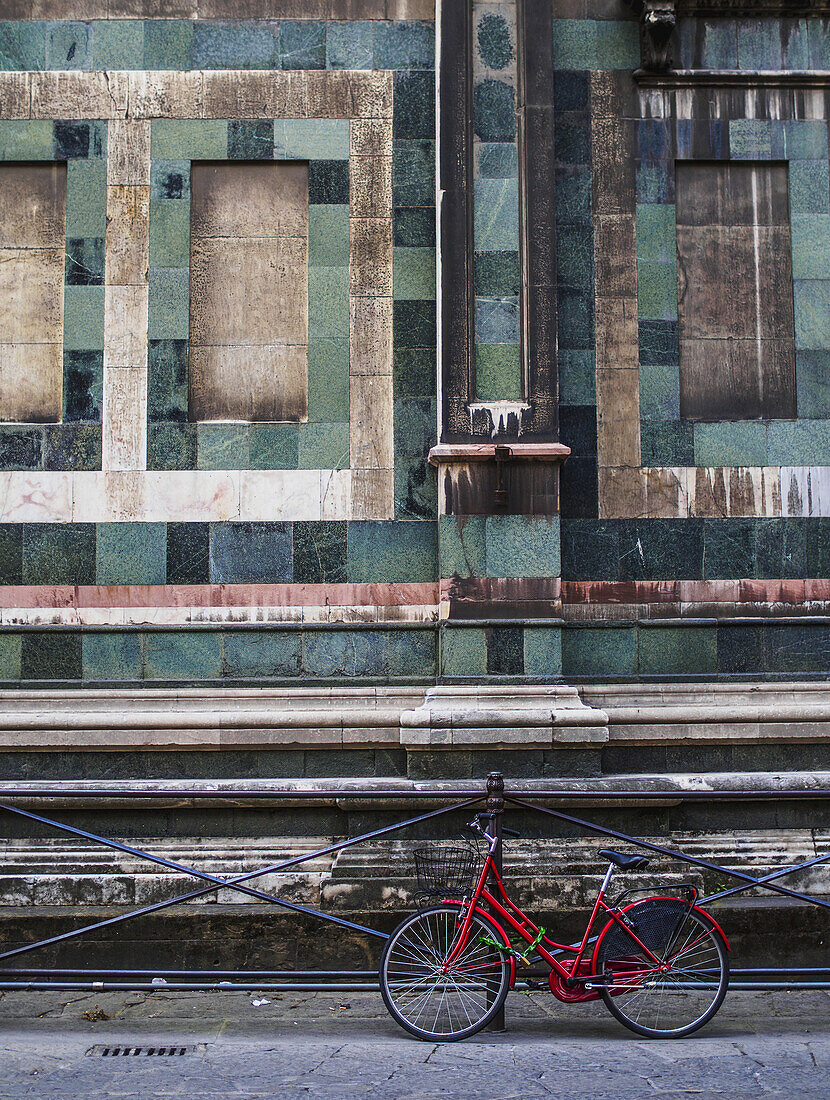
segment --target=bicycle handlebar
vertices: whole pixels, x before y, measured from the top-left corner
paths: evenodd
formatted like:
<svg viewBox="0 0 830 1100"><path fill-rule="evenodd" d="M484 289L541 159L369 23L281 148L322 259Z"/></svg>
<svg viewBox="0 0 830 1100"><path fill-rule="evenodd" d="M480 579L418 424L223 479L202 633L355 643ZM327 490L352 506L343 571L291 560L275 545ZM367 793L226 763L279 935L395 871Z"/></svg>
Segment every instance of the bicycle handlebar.
<svg viewBox="0 0 830 1100"><path fill-rule="evenodd" d="M469 823L469 827L475 830L480 831L486 836L490 836L481 828L480 819L488 819L492 822L496 816L496 813L483 812L476 815L474 819ZM501 833L505 835L518 838L521 834L515 830L502 826Z"/></svg>

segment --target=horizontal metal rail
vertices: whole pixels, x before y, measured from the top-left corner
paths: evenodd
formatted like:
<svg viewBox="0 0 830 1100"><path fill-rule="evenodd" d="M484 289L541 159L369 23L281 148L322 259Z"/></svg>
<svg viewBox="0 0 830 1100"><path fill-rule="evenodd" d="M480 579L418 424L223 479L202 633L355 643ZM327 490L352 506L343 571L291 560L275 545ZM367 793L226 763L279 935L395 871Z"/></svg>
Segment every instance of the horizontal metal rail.
<svg viewBox="0 0 830 1100"><path fill-rule="evenodd" d="M483 800L486 793L479 787L445 789L407 787L363 790L356 787L213 790L208 788L184 792L163 787L140 790L121 786L100 789L0 786L0 810L200 880L206 884L187 893L0 953L0 960L11 959L192 900L221 889L229 889L304 916L310 916L380 940L388 939L385 933L320 910L298 904L246 885L258 877L273 874L367 841L384 837L443 815L465 810ZM151 799L253 801L259 803L307 800L346 802L414 800L443 804L416 816L226 879L27 810L19 805L36 799L103 800L122 798L139 801ZM639 803L643 802L829 800L829 788L737 791L660 789L619 791L517 788L505 793L502 776L492 773L501 792L495 805L545 814L586 831L609 837L739 881L739 885L701 899L705 904L757 887L799 902L830 910L830 902L780 885L778 878L830 861L830 853L783 868L759 878L565 813L528 799L561 802ZM206 970L145 970L79 967L75 968L0 968L0 989L183 990L365 991L378 989L374 970L286 970L280 971ZM733 969L732 989L830 989L830 968L793 968Z"/></svg>

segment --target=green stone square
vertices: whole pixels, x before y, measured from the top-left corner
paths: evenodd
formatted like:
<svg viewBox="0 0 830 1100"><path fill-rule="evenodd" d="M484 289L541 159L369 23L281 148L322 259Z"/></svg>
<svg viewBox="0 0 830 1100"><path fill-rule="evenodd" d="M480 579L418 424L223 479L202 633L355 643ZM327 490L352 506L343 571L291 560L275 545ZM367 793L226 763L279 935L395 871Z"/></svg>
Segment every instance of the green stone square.
<svg viewBox="0 0 830 1100"><path fill-rule="evenodd" d="M66 226L67 238L104 237L106 228L106 161L102 158L72 158L67 163Z"/></svg>
<svg viewBox="0 0 830 1100"><path fill-rule="evenodd" d="M791 214L821 214L830 213L830 182L828 176L828 162L820 160L802 160L789 162L789 189Z"/></svg>
<svg viewBox="0 0 830 1100"><path fill-rule="evenodd" d="M190 203L185 200L171 200L151 201L150 210L149 261L151 268L183 268L190 265Z"/></svg>
<svg viewBox="0 0 830 1100"><path fill-rule="evenodd" d="M86 634L82 636L82 659L83 679L87 681L140 681L142 677L142 659L141 636L137 633L118 632Z"/></svg>
<svg viewBox="0 0 830 1100"><path fill-rule="evenodd" d="M144 643L144 673L146 679L180 681L221 679L222 670L222 642L220 633L208 632L184 631L151 633L146 635Z"/></svg>
<svg viewBox="0 0 830 1100"><path fill-rule="evenodd" d="M310 267L308 274L308 327L309 339L316 337L349 337L349 273L347 267Z"/></svg>
<svg viewBox="0 0 830 1100"><path fill-rule="evenodd" d="M640 28L635 20L598 20L596 24L596 68L600 70L632 70L640 67Z"/></svg>
<svg viewBox="0 0 830 1100"><path fill-rule="evenodd" d="M612 627L590 628L580 626L563 630L562 645L562 674L568 677L590 676L594 677L635 676L637 672L637 632L635 627Z"/></svg>
<svg viewBox="0 0 830 1100"><path fill-rule="evenodd" d="M144 24L140 20L97 20L92 25L92 70L136 70L144 67Z"/></svg>
<svg viewBox="0 0 830 1100"><path fill-rule="evenodd" d="M227 160L227 137L228 133L227 120L204 120L157 119L151 122L151 156L153 160Z"/></svg>
<svg viewBox="0 0 830 1100"><path fill-rule="evenodd" d="M349 206L344 204L310 204L309 212L308 262L310 266L331 267L347 267L349 262Z"/></svg>
<svg viewBox="0 0 830 1100"><path fill-rule="evenodd" d="M524 671L527 676L544 677L559 677L562 671L562 630L557 627L538 627L526 626L523 633L524 663Z"/></svg>
<svg viewBox="0 0 830 1100"><path fill-rule="evenodd" d="M827 123L822 120L795 120L784 122L784 157L790 161L805 160L828 161L828 146Z"/></svg>
<svg viewBox="0 0 830 1100"><path fill-rule="evenodd" d="M8 161L52 160L54 155L53 140L53 122L46 120L0 120L0 159Z"/></svg>
<svg viewBox="0 0 830 1100"><path fill-rule="evenodd" d="M694 443L694 458L696 466L723 467L752 466L763 466L767 464L767 425L762 421L716 422L718 423L698 422L693 425Z"/></svg>
<svg viewBox="0 0 830 1100"><path fill-rule="evenodd" d="M641 675L708 674L717 672L716 627L654 628L640 627L638 639L638 670Z"/></svg>
<svg viewBox="0 0 830 1100"><path fill-rule="evenodd" d="M347 421L337 423L303 423L298 426L299 445L298 469L348 469L350 464L350 426Z"/></svg>
<svg viewBox="0 0 830 1100"><path fill-rule="evenodd" d="M193 22L186 20L159 20L151 19L144 22L144 67L151 70L187 70L191 68L192 60Z"/></svg>
<svg viewBox="0 0 830 1100"><path fill-rule="evenodd" d="M486 518L485 531L486 575L493 578L510 577L558 577L561 572L560 539L559 517L539 517L520 515L491 515Z"/></svg>
<svg viewBox="0 0 830 1100"><path fill-rule="evenodd" d="M485 516L440 516L439 521L439 561L441 578L462 577L480 577L485 575Z"/></svg>
<svg viewBox="0 0 830 1100"><path fill-rule="evenodd" d="M572 70L579 71L595 69L597 57L597 21L584 19L553 19L553 69L558 70Z"/></svg>
<svg viewBox="0 0 830 1100"><path fill-rule="evenodd" d="M245 424L231 423L198 423L197 428L197 468L204 470L234 470L247 469L249 462L249 426Z"/></svg>
<svg viewBox="0 0 830 1100"><path fill-rule="evenodd" d="M792 273L794 279L830 279L830 214L798 214L792 213L791 220Z"/></svg>
<svg viewBox="0 0 830 1100"><path fill-rule="evenodd" d="M479 179L474 181L474 238L476 251L508 251L517 249L519 232L518 179Z"/></svg>
<svg viewBox="0 0 830 1100"><path fill-rule="evenodd" d="M638 262L638 303L640 320L676 320L678 313L677 282L677 269L675 263Z"/></svg>
<svg viewBox="0 0 830 1100"><path fill-rule="evenodd" d="M166 523L99 523L96 527L96 583L104 585L157 585L166 583Z"/></svg>
<svg viewBox="0 0 830 1100"><path fill-rule="evenodd" d="M82 350L104 350L104 286L65 286L64 291L64 351Z"/></svg>
<svg viewBox="0 0 830 1100"><path fill-rule="evenodd" d="M815 419L799 421L771 421L768 425L769 465L802 465L819 466L830 465L830 420Z"/></svg>
<svg viewBox="0 0 830 1100"><path fill-rule="evenodd" d="M731 119L729 123L729 148L732 159L770 159L772 155L772 134L770 122L756 119Z"/></svg>
<svg viewBox="0 0 830 1100"><path fill-rule="evenodd" d="M249 430L249 468L256 470L279 469L296 469L298 464L298 424L251 424Z"/></svg>
<svg viewBox="0 0 830 1100"><path fill-rule="evenodd" d="M561 405L590 405L596 403L596 377L594 352L590 350L559 349L558 356L559 391Z"/></svg>
<svg viewBox="0 0 830 1100"><path fill-rule="evenodd" d="M445 627L440 633L440 657L441 675L447 677L472 677L487 676L487 651L485 630L477 628Z"/></svg>
<svg viewBox="0 0 830 1100"><path fill-rule="evenodd" d="M189 339L189 268L172 268L150 269L149 282L149 339Z"/></svg>
<svg viewBox="0 0 830 1100"><path fill-rule="evenodd" d="M640 404L641 418L649 420L678 420L680 415L679 372L677 365L654 365L641 363L639 371L640 387Z"/></svg>
<svg viewBox="0 0 830 1100"><path fill-rule="evenodd" d="M332 423L349 419L350 404L350 376L349 372L350 356L348 339L315 338L308 341L308 422Z"/></svg>
<svg viewBox="0 0 830 1100"><path fill-rule="evenodd" d="M795 332L795 345L797 350L830 350L830 280L796 280L793 283Z"/></svg>
<svg viewBox="0 0 830 1100"><path fill-rule="evenodd" d="M276 120L274 124L274 134L275 138L274 155L275 159L326 160L344 160L350 157L350 125L348 120L338 119L304 119L302 120Z"/></svg>
<svg viewBox="0 0 830 1100"><path fill-rule="evenodd" d="M46 25L43 21L3 20L0 24L0 70L11 71L38 71L45 69L46 35Z"/></svg>
<svg viewBox="0 0 830 1100"><path fill-rule="evenodd" d="M477 344L475 348L475 386L477 399L483 401L522 400L522 368L519 344Z"/></svg>
<svg viewBox="0 0 830 1100"><path fill-rule="evenodd" d="M830 351L800 351L796 355L797 407L799 419L830 419Z"/></svg>
<svg viewBox="0 0 830 1100"><path fill-rule="evenodd" d="M435 266L436 262L435 249L423 247L399 247L393 249L393 295L396 300L435 300Z"/></svg>
<svg viewBox="0 0 830 1100"><path fill-rule="evenodd" d="M19 680L21 675L21 634L3 633L0 636L0 681L12 681Z"/></svg>
<svg viewBox="0 0 830 1100"><path fill-rule="evenodd" d="M655 204L637 204L636 228L637 256L639 260L661 263L676 263L677 248L676 243L676 229L675 208L673 204Z"/></svg>

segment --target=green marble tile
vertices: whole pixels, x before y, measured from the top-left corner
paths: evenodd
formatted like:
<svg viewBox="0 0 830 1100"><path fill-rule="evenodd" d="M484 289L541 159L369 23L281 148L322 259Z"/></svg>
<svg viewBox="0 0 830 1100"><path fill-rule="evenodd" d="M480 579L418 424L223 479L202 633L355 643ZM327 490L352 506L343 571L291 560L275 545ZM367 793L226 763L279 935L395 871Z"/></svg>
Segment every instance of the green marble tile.
<svg viewBox="0 0 830 1100"><path fill-rule="evenodd" d="M794 279L830 279L830 214L798 214L792 213L791 218L792 275Z"/></svg>
<svg viewBox="0 0 830 1100"><path fill-rule="evenodd" d="M166 580L166 523L98 523L96 527L96 583L104 585L145 585L164 584Z"/></svg>
<svg viewBox="0 0 830 1100"><path fill-rule="evenodd" d="M436 525L429 523L399 523L383 521L353 521L348 523L348 579L350 583L389 582L411 582L432 581L436 574L437 564Z"/></svg>
<svg viewBox="0 0 830 1100"><path fill-rule="evenodd" d="M309 208L309 264L313 266L330 267L347 267L349 262L349 207L345 205L312 204Z"/></svg>
<svg viewBox="0 0 830 1100"><path fill-rule="evenodd" d="M484 178L512 178L518 176L518 168L517 147L515 143L482 143L477 144L476 152L478 176Z"/></svg>
<svg viewBox="0 0 830 1100"><path fill-rule="evenodd" d="M249 438L250 424L200 423L196 425L197 431L197 468L205 470L249 469Z"/></svg>
<svg viewBox="0 0 830 1100"><path fill-rule="evenodd" d="M678 305L677 294L677 267L672 263L638 262L638 302L640 319L659 320L672 320L677 318Z"/></svg>
<svg viewBox="0 0 830 1100"><path fill-rule="evenodd" d="M526 626L524 630L523 644L524 654L524 672L528 677L559 677L562 672L562 632L560 628Z"/></svg>
<svg viewBox="0 0 830 1100"><path fill-rule="evenodd" d="M800 419L830 419L830 351L801 351L796 353L797 411Z"/></svg>
<svg viewBox="0 0 830 1100"><path fill-rule="evenodd" d="M104 286L66 286L64 293L64 350L101 350L104 346Z"/></svg>
<svg viewBox="0 0 830 1100"><path fill-rule="evenodd" d="M156 119L151 122L151 155L154 160L193 160L208 159L226 160L227 156L228 127L226 121L210 119L206 120Z"/></svg>
<svg viewBox="0 0 830 1100"><path fill-rule="evenodd" d="M348 469L350 464L350 427L348 421L338 423L305 423L298 426L299 449L298 458L298 469Z"/></svg>
<svg viewBox="0 0 830 1100"><path fill-rule="evenodd" d="M298 424L251 424L248 431L249 437L249 465L251 469L296 469L298 464Z"/></svg>
<svg viewBox="0 0 830 1100"><path fill-rule="evenodd" d="M562 674L568 677L586 676L608 678L623 676L630 677L637 675L637 630L632 627L611 627L593 628L578 627L562 630Z"/></svg>
<svg viewBox="0 0 830 1100"><path fill-rule="evenodd" d="M830 349L830 280L794 280L793 288L794 298L795 344L797 350L821 350Z"/></svg>
<svg viewBox="0 0 830 1100"><path fill-rule="evenodd" d="M789 163L789 181L790 207L792 215L830 213L830 184L828 178L828 162L821 160L798 160Z"/></svg>
<svg viewBox="0 0 830 1100"><path fill-rule="evenodd" d="M150 219L149 263L152 268L183 268L190 265L190 203L183 200L151 202Z"/></svg>
<svg viewBox="0 0 830 1100"><path fill-rule="evenodd" d="M802 421L771 421L768 426L768 442L769 464L774 465L800 465L821 466L830 464L830 420L806 420Z"/></svg>
<svg viewBox="0 0 830 1100"><path fill-rule="evenodd" d="M0 681L14 681L19 679L21 675L21 634L2 633L0 637Z"/></svg>
<svg viewBox="0 0 830 1100"><path fill-rule="evenodd" d="M327 68L331 70L352 70L373 69L373 23L369 21L356 21L354 22L331 22L327 23L326 48Z"/></svg>
<svg viewBox="0 0 830 1100"><path fill-rule="evenodd" d="M441 578L460 577L483 577L485 573L485 516L458 517L452 516L441 516L439 520L439 548L440 574Z"/></svg>
<svg viewBox="0 0 830 1100"><path fill-rule="evenodd" d="M640 67L641 59L639 26L637 21L598 20L596 24L596 54L595 67L600 70L632 70Z"/></svg>
<svg viewBox="0 0 830 1100"><path fill-rule="evenodd" d="M499 515L486 517L485 534L486 572L487 577L554 577L560 575L561 569L559 517L542 517Z"/></svg>
<svg viewBox="0 0 830 1100"><path fill-rule="evenodd" d="M435 250L431 248L394 248L393 253L393 278L394 298L399 299L435 299Z"/></svg>
<svg viewBox="0 0 830 1100"><path fill-rule="evenodd" d="M505 250L515 250L518 246L518 180L501 180L479 179L474 182L474 230L475 248L482 251Z"/></svg>
<svg viewBox="0 0 830 1100"><path fill-rule="evenodd" d="M560 405L588 405L596 403L595 360L593 350L572 350L563 348L558 351L559 391Z"/></svg>
<svg viewBox="0 0 830 1100"><path fill-rule="evenodd" d="M95 583L96 525L87 523L71 524L38 523L24 525L23 544L23 585L74 585Z"/></svg>
<svg viewBox="0 0 830 1100"><path fill-rule="evenodd" d="M711 423L694 423L694 459L697 466L725 467L744 466L762 466L767 464L767 425L761 421L741 421L737 422Z"/></svg>
<svg viewBox="0 0 830 1100"><path fill-rule="evenodd" d="M771 130L770 123L765 120L749 119L732 119L729 123L729 146L732 159L770 159L772 155Z"/></svg>
<svg viewBox="0 0 830 1100"><path fill-rule="evenodd" d="M699 675L717 672L716 627L662 628L640 628L638 642L638 663L640 675Z"/></svg>
<svg viewBox="0 0 830 1100"><path fill-rule="evenodd" d="M52 121L0 120L0 159L8 161L43 160L51 160L53 156L53 125Z"/></svg>
<svg viewBox="0 0 830 1100"><path fill-rule="evenodd" d="M828 161L828 146L827 123L822 120L800 120L798 121L785 121L784 126L784 155L789 161L806 160Z"/></svg>
<svg viewBox="0 0 830 1100"><path fill-rule="evenodd" d="M212 680L222 678L222 639L219 633L188 631L146 634L144 641L144 677L148 680L190 681L195 680Z"/></svg>
<svg viewBox="0 0 830 1100"><path fill-rule="evenodd" d="M167 19L161 20L151 19L144 22L144 67L153 70L188 70L192 67L193 27L192 21Z"/></svg>
<svg viewBox="0 0 830 1100"><path fill-rule="evenodd" d="M105 234L106 224L106 163L103 159L93 158L73 158L67 162L66 224L68 237L101 237ZM2 135L0 135L0 149L2 146Z"/></svg>
<svg viewBox="0 0 830 1100"><path fill-rule="evenodd" d="M332 339L311 338L308 345L308 422L332 423L348 419L350 403L349 382L349 342L347 338Z"/></svg>
<svg viewBox="0 0 830 1100"><path fill-rule="evenodd" d="M678 420L680 415L679 380L679 373L676 366L641 364L639 373L640 383L640 413L643 418L649 420Z"/></svg>
<svg viewBox="0 0 830 1100"><path fill-rule="evenodd" d="M69 20L49 22L46 28L46 68L52 70L87 70L91 68L91 38L92 24Z"/></svg>
<svg viewBox="0 0 830 1100"><path fill-rule="evenodd" d="M189 268L159 268L149 270L149 329L148 334L150 339L189 339L189 309L190 305Z"/></svg>
<svg viewBox="0 0 830 1100"><path fill-rule="evenodd" d="M487 675L487 654L486 637L484 629L453 627L448 626L441 631L439 644L440 648L440 661L441 675L447 677L479 677Z"/></svg>
<svg viewBox="0 0 830 1100"><path fill-rule="evenodd" d="M350 152L350 125L347 120L337 119L302 119L300 120L276 120L274 124L275 142L275 159L340 160L348 159Z"/></svg>
<svg viewBox="0 0 830 1100"><path fill-rule="evenodd" d="M0 71L43 70L45 65L46 23L39 21L8 20L0 22Z"/></svg>
<svg viewBox="0 0 830 1100"><path fill-rule="evenodd" d="M144 23L137 20L97 20L92 25L92 68L96 70L136 70L144 67Z"/></svg>
<svg viewBox="0 0 830 1100"><path fill-rule="evenodd" d="M522 373L520 347L518 344L476 344L475 351L476 398L485 401L512 400L522 400Z"/></svg>
<svg viewBox="0 0 830 1100"><path fill-rule="evenodd" d="M295 677L300 675L302 670L302 636L297 632L293 633L272 631L262 632L247 631L225 634L224 639L224 675L229 678L250 679Z"/></svg>
<svg viewBox="0 0 830 1100"><path fill-rule="evenodd" d="M309 339L324 337L349 337L349 300L348 296L349 282L348 267L310 267L308 274L308 329Z"/></svg>
<svg viewBox="0 0 830 1100"><path fill-rule="evenodd" d="M82 658L83 680L88 681L140 681L142 677L142 657L141 636L137 633L120 633L103 633L85 634L82 638Z"/></svg>
<svg viewBox="0 0 830 1100"><path fill-rule="evenodd" d="M596 68L597 48L597 24L595 20L577 19L553 19L553 67L557 70L588 70Z"/></svg>
<svg viewBox="0 0 830 1100"><path fill-rule="evenodd" d="M636 236L638 260L675 264L677 255L675 209L674 204L637 204Z"/></svg>

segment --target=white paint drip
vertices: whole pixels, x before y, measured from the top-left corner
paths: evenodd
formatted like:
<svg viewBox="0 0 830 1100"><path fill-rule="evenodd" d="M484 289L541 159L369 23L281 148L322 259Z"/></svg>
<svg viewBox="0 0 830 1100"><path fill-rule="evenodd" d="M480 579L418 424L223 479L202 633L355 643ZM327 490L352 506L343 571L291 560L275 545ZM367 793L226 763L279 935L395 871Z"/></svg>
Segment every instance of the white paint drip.
<svg viewBox="0 0 830 1100"><path fill-rule="evenodd" d="M522 428L523 415L530 409L529 405L521 402L510 401L486 402L472 403L468 406L472 424L475 412L485 411L490 419L491 431L491 438L506 431L510 415L516 416L518 424L518 434L521 434Z"/></svg>

